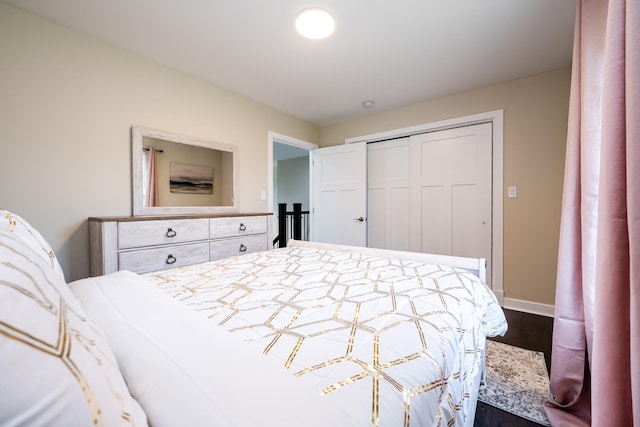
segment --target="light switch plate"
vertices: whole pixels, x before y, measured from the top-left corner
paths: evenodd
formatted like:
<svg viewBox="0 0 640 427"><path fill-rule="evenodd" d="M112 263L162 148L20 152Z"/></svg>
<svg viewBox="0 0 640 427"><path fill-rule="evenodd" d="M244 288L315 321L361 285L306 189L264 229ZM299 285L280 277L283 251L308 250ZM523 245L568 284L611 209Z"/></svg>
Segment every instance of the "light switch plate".
<svg viewBox="0 0 640 427"><path fill-rule="evenodd" d="M509 186L508 189L508 197L511 198L516 198L517 196L517 187L513 186Z"/></svg>

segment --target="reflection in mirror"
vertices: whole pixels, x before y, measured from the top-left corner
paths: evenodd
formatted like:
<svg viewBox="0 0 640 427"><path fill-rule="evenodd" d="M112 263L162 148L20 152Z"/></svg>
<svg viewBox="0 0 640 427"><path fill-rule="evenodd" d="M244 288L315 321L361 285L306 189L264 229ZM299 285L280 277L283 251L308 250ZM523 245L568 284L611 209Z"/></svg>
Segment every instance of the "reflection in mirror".
<svg viewBox="0 0 640 427"><path fill-rule="evenodd" d="M236 176L237 168L237 147L196 138L140 127L132 127L132 136L133 215L201 214L231 212L237 212Z"/></svg>

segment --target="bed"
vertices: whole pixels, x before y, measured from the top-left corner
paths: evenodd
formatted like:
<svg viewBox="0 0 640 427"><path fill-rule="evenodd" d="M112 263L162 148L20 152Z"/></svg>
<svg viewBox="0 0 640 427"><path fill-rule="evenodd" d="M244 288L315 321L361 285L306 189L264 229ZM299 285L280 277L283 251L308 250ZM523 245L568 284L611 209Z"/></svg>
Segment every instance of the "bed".
<svg viewBox="0 0 640 427"><path fill-rule="evenodd" d="M484 282L484 260L369 249L291 241L287 248L255 253L218 261L140 275L125 271L65 284L53 252L34 229L16 239L16 230L30 226L10 213L14 226L0 227L0 254L9 261L2 264L0 294L3 307L0 322L0 362L21 365L12 384L20 388L22 376L31 374L50 384L52 369L67 382L66 389L77 388L73 404L75 425L236 426L349 426L378 425L383 426L472 425L484 364L485 337L503 334L507 327L503 312ZM54 393L37 396L42 386L23 394L22 401L0 390L0 425L22 419L33 425L66 425L60 411L51 408ZM19 329L34 337L45 320L55 324L39 341L51 341L58 352L37 351L36 368L25 366L24 353L33 353L33 343L15 338ZM10 320L4 309L8 296L28 304L16 304L11 316L21 317L29 309L44 313L36 324L22 318ZM43 294L57 297L57 310L51 310L51 296L43 303ZM70 350L66 355L58 342L67 340ZM70 330L63 340L55 331ZM24 274L35 264L37 273Z"/></svg>

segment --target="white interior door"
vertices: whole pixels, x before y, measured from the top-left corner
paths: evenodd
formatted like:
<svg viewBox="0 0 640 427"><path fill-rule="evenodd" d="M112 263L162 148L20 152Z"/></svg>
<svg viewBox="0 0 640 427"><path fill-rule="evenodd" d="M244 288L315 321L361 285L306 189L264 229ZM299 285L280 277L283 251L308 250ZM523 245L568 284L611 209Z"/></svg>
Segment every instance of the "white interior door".
<svg viewBox="0 0 640 427"><path fill-rule="evenodd" d="M406 251L410 250L410 198L409 145L410 137L367 144L367 177L368 246L374 248L400 250Z"/></svg>
<svg viewBox="0 0 640 427"><path fill-rule="evenodd" d="M312 152L312 171L313 176L312 193L312 233L311 240L316 242L363 246L367 246L366 217L366 194L367 176L366 143L356 143L317 149Z"/></svg>
<svg viewBox="0 0 640 427"><path fill-rule="evenodd" d="M483 257L488 260L487 279L491 279L492 193L492 124L487 123L412 136L410 144L411 196L411 251L460 256Z"/></svg>

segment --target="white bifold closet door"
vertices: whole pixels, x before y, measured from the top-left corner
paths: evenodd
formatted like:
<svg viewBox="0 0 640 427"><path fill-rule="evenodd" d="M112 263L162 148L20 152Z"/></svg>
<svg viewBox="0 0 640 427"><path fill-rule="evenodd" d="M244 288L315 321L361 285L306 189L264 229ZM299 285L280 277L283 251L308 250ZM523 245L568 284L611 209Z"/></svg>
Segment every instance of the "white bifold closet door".
<svg viewBox="0 0 640 427"><path fill-rule="evenodd" d="M471 257L485 257L488 262L487 278L491 277L492 213L492 123L486 123L412 136L410 141L411 205L411 240L410 247L412 251Z"/></svg>
<svg viewBox="0 0 640 427"><path fill-rule="evenodd" d="M367 145L368 246L372 247L449 255L488 258L488 271L487 278L491 278L492 212L492 123L481 124L421 134L394 140L372 143Z"/></svg>

